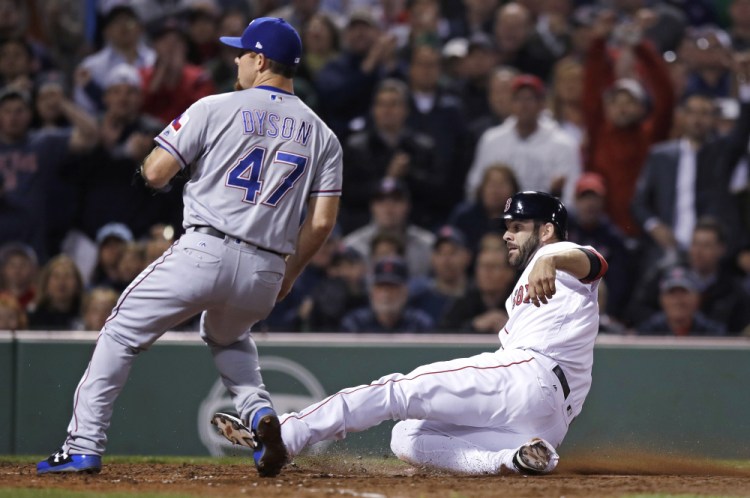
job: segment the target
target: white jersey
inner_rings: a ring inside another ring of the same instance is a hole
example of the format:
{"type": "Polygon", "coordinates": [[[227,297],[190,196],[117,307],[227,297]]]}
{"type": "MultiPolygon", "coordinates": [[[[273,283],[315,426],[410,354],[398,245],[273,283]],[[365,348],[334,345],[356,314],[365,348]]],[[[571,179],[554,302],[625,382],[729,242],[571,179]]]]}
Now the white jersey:
{"type": "Polygon", "coordinates": [[[558,242],[540,247],[523,272],[506,303],[506,310],[509,318],[505,326],[498,334],[504,349],[532,350],[556,362],[563,370],[571,390],[573,416],[578,415],[591,385],[591,373],[593,362],[593,349],[599,326],[598,287],[600,279],[585,284],[568,273],[558,270],[555,283],[556,293],[547,303],[537,307],[531,302],[526,302],[529,273],[540,256],[583,246],[570,242],[558,242]]]}
{"type": "Polygon", "coordinates": [[[184,190],[184,228],[208,225],[231,236],[280,253],[290,254],[295,251],[299,228],[309,196],[340,196],[342,184],[342,152],[338,139],[317,115],[296,96],[272,87],[257,87],[251,89],[206,97],[198,101],[162,131],[154,140],[177,159],[183,169],[189,168],[190,178],[184,190]]]}

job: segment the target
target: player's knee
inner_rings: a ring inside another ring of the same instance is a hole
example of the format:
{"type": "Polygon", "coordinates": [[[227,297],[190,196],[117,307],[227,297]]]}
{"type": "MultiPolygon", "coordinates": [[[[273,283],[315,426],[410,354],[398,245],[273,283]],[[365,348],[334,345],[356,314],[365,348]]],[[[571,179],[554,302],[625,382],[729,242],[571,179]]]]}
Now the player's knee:
{"type": "Polygon", "coordinates": [[[390,446],[392,451],[399,459],[407,461],[414,461],[414,448],[415,440],[413,427],[413,423],[418,421],[406,420],[397,423],[392,430],[390,446]]]}

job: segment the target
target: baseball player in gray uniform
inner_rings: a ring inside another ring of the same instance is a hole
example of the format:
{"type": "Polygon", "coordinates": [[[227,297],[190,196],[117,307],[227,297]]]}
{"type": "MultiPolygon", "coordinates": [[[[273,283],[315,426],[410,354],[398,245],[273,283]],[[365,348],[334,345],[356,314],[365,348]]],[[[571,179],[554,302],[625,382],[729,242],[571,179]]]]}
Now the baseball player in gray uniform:
{"type": "Polygon", "coordinates": [[[72,418],[62,448],[36,466],[38,473],[99,472],[114,403],[127,378],[134,359],[166,331],[201,311],[200,330],[241,419],[253,432],[255,464],[261,476],[276,476],[287,458],[277,417],[261,378],[257,350],[249,331],[254,323],[266,317],[278,299],[284,298],[309,260],[326,239],[335,224],[342,184],[342,157],[340,143],[327,126],[293,94],[292,76],[302,54],[299,34],[281,18],[259,18],[252,21],[239,38],[222,37],[221,42],[238,48],[236,92],[203,98],[178,117],[155,138],[158,145],[140,167],[142,176],[151,187],[162,190],[181,169],[191,178],[184,189],[184,235],[125,289],[99,336],[93,356],[75,392],[72,418]]]}
{"type": "MultiPolygon", "coordinates": [[[[528,474],[549,473],[556,467],[559,458],[555,448],[560,445],[573,418],[579,414],[590,387],[594,342],[598,329],[597,287],[607,268],[607,262],[593,249],[566,241],[567,210],[557,199],[545,193],[529,191],[515,194],[506,205],[504,214],[506,229],[504,236],[509,252],[509,263],[524,270],[514,290],[505,303],[509,319],[499,334],[501,345],[497,351],[422,366],[405,375],[397,373],[385,376],[369,384],[345,389],[299,412],[281,415],[282,436],[290,455],[297,455],[308,445],[324,440],[344,438],[348,432],[360,431],[386,420],[400,420],[392,431],[391,448],[398,457],[415,465],[471,474],[512,472],[528,474]]],[[[233,427],[249,438],[251,432],[235,419],[233,427]]],[[[244,444],[233,430],[228,439],[244,444]]],[[[216,414],[220,419],[231,421],[228,414],[216,414]]]]}

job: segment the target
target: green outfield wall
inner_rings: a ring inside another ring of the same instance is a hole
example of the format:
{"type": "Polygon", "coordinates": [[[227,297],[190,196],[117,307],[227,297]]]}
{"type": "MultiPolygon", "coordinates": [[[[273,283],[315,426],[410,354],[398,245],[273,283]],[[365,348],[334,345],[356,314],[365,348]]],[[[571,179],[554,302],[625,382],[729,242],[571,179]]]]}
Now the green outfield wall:
{"type": "Polygon", "coordinates": [[[7,454],[13,453],[14,449],[12,445],[14,439],[13,434],[13,420],[12,416],[14,404],[13,402],[14,396],[13,392],[14,380],[13,374],[14,370],[13,357],[13,343],[10,333],[0,331],[0,453],[7,454]]]}
{"type": "MultiPolygon", "coordinates": [[[[562,452],[605,451],[634,448],[726,458],[750,458],[750,395],[746,394],[750,376],[750,341],[739,339],[714,340],[657,338],[623,338],[602,336],[595,352],[594,383],[581,416],[575,420],[563,445],[562,452]]],[[[227,446],[208,423],[213,412],[232,409],[230,400],[219,379],[209,353],[196,334],[168,333],[149,351],[141,354],[117,403],[109,435],[108,451],[113,454],[213,455],[242,453],[239,449],[227,446]]],[[[492,336],[418,335],[270,334],[257,336],[264,378],[278,411],[297,410],[344,387],[366,383],[393,371],[406,372],[421,364],[471,355],[498,347],[492,336]]],[[[62,442],[71,413],[76,385],[86,367],[94,344],[96,333],[19,332],[0,336],[0,453],[43,454],[55,450],[62,442]]],[[[388,454],[390,422],[379,427],[318,448],[372,455],[388,454]]]]}

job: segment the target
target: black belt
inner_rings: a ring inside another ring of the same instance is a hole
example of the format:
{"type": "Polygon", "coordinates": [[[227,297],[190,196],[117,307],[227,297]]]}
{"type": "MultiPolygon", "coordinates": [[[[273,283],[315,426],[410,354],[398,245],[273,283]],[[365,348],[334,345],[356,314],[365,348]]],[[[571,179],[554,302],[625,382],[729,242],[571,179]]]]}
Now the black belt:
{"type": "Polygon", "coordinates": [[[194,231],[212,236],[223,239],[227,237],[236,242],[245,244],[256,248],[259,250],[271,253],[277,255],[281,257],[286,257],[286,255],[277,251],[258,246],[256,244],[250,243],[240,239],[233,237],[222,232],[210,226],[194,226],[194,231]]]}
{"type": "Polygon", "coordinates": [[[568,383],[563,371],[559,365],[557,365],[551,370],[557,377],[560,381],[564,396],[565,400],[569,396],[570,390],[568,383]]]}

